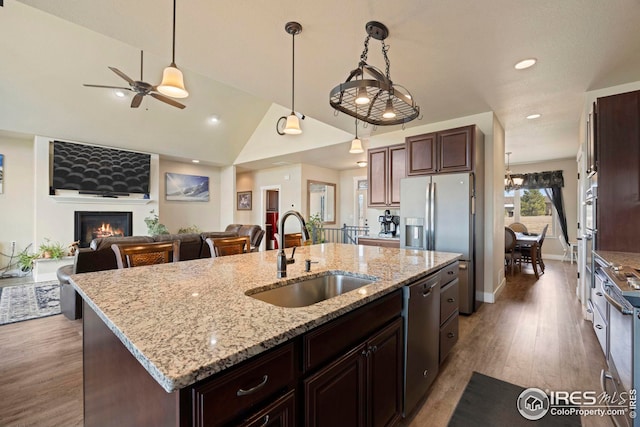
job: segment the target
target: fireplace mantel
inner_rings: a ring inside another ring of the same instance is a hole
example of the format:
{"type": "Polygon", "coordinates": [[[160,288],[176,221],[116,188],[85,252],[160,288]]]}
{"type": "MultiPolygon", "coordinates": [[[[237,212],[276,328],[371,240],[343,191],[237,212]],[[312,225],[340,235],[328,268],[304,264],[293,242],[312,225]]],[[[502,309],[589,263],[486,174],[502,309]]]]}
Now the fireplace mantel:
{"type": "Polygon", "coordinates": [[[152,199],[134,198],[124,197],[114,198],[95,196],[63,196],[57,195],[55,196],[49,196],[53,201],[61,203],[73,203],[102,204],[129,204],[142,205],[150,203],[152,199]]]}

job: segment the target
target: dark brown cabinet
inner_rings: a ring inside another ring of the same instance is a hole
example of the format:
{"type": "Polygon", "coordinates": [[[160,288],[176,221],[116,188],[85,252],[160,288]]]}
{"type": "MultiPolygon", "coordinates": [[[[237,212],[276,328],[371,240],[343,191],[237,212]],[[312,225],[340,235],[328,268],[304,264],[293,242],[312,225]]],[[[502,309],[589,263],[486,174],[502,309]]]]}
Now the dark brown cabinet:
{"type": "Polygon", "coordinates": [[[295,392],[292,390],[249,418],[238,426],[242,427],[294,427],[296,424],[296,405],[295,392]]]}
{"type": "Polygon", "coordinates": [[[443,131],[407,137],[405,141],[406,149],[406,168],[407,176],[413,176],[452,172],[473,171],[473,154],[477,130],[476,125],[472,125],[443,131]]]}
{"type": "Polygon", "coordinates": [[[305,426],[314,427],[331,427],[340,425],[351,426],[392,426],[399,420],[402,412],[402,358],[403,338],[401,317],[396,320],[344,355],[304,381],[305,397],[305,426]]]}
{"type": "Polygon", "coordinates": [[[383,147],[368,150],[368,207],[400,207],[400,180],[406,177],[406,167],[405,144],[399,144],[391,146],[383,147]]]}
{"type": "Polygon", "coordinates": [[[597,99],[595,138],[596,136],[597,182],[598,187],[596,216],[597,232],[596,248],[600,250],[628,252],[637,252],[640,239],[640,228],[635,225],[640,217],[640,91],[625,93],[597,99]]]}
{"type": "Polygon", "coordinates": [[[457,261],[442,269],[442,283],[440,293],[440,331],[439,354],[439,361],[441,365],[453,347],[458,340],[459,299],[459,281],[458,277],[459,263],[457,261]]]}

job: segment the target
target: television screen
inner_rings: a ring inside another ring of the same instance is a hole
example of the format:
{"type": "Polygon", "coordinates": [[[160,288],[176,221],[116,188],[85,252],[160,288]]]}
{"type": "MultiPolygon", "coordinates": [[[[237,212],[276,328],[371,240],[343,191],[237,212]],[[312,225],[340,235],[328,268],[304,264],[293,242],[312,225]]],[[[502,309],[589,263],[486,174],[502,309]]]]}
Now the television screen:
{"type": "Polygon", "coordinates": [[[150,165],[150,155],[134,152],[89,145],[57,141],[53,141],[53,174],[52,185],[54,189],[74,190],[94,194],[108,194],[149,193],[150,165]]]}

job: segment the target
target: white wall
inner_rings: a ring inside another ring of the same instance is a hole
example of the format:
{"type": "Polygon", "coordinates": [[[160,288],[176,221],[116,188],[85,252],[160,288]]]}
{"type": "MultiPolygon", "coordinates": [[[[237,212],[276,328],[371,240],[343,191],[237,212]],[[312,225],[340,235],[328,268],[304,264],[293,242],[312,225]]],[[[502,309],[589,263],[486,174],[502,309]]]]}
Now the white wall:
{"type": "MultiPolygon", "coordinates": [[[[32,137],[14,135],[0,134],[0,154],[4,154],[4,175],[3,192],[0,196],[0,254],[11,255],[11,240],[16,242],[16,254],[25,249],[34,239],[33,233],[34,213],[34,169],[33,162],[34,154],[32,137]]],[[[10,261],[8,257],[0,255],[0,274],[10,261]]]]}
{"type": "Polygon", "coordinates": [[[195,225],[203,231],[220,231],[221,184],[220,186],[221,176],[220,167],[207,166],[199,164],[160,160],[159,169],[159,192],[160,196],[159,203],[159,219],[168,229],[171,233],[175,233],[181,228],[195,225]],[[209,177],[209,188],[210,196],[208,202],[169,201],[165,198],[166,172],[190,175],[205,176],[209,177]]]}

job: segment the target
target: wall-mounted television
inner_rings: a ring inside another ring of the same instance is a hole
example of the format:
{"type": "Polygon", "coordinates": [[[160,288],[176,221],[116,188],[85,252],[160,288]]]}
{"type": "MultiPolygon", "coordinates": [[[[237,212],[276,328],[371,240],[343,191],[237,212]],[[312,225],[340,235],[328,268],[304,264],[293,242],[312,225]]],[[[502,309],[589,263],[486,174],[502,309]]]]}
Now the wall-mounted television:
{"type": "Polygon", "coordinates": [[[111,196],[126,195],[133,193],[149,194],[150,168],[150,155],[136,152],[83,144],[58,141],[52,141],[53,148],[52,175],[52,186],[54,190],[77,190],[82,194],[94,194],[111,196]]]}

